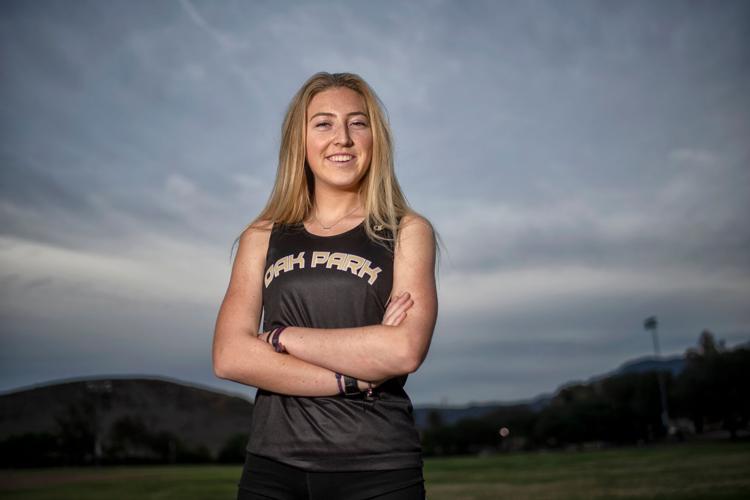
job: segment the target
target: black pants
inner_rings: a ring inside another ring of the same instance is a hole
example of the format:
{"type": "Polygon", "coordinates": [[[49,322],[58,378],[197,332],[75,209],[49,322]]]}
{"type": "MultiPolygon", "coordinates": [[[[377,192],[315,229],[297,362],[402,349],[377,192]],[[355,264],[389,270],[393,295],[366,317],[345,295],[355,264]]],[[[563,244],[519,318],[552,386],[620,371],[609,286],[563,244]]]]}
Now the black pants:
{"type": "Polygon", "coordinates": [[[367,499],[388,500],[425,500],[424,482],[421,468],[378,471],[310,472],[253,454],[248,453],[238,486],[237,500],[363,500],[367,499]]]}

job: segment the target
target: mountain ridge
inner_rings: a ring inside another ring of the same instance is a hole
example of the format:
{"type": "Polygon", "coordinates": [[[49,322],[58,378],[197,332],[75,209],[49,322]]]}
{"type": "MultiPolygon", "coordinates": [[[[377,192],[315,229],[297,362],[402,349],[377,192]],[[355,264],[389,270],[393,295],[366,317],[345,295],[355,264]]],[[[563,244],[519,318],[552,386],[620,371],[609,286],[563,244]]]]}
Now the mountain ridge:
{"type": "MultiPolygon", "coordinates": [[[[0,439],[26,432],[52,432],[55,428],[59,417],[69,411],[70,403],[93,397],[101,403],[107,400],[108,409],[102,408],[100,425],[105,428],[114,424],[117,420],[128,416],[139,419],[153,429],[170,431],[180,436],[186,436],[197,445],[204,446],[215,456],[225,441],[232,435],[248,433],[253,405],[252,399],[240,394],[165,376],[151,375],[124,375],[120,374],[73,377],[43,382],[13,389],[0,393],[0,439]],[[221,421],[221,430],[213,430],[212,422],[221,421]],[[116,394],[122,395],[119,401],[116,394]]],[[[570,385],[593,382],[610,376],[659,369],[677,374],[684,365],[684,357],[676,356],[665,358],[643,356],[623,363],[611,371],[590,377],[585,381],[569,381],[558,386],[554,391],[521,400],[507,401],[491,401],[454,406],[434,405],[420,405],[414,407],[415,424],[422,430],[429,425],[430,413],[438,412],[441,423],[449,425],[466,418],[479,418],[499,409],[525,406],[536,412],[545,407],[559,391],[570,385]]]]}

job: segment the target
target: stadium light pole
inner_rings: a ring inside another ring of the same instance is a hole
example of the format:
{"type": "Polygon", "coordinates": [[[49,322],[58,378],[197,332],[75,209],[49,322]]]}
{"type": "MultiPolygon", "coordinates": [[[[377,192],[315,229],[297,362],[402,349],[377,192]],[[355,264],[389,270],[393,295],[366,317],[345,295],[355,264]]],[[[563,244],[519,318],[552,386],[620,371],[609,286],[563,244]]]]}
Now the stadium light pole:
{"type": "MultiPolygon", "coordinates": [[[[657,370],[657,375],[660,394],[661,406],[661,420],[664,427],[668,433],[670,428],[666,392],[665,388],[664,375],[662,370],[657,370]]],[[[655,315],[645,319],[643,325],[645,330],[651,331],[653,340],[655,354],[658,360],[661,358],[660,349],[658,338],[658,321],[655,315]]]]}

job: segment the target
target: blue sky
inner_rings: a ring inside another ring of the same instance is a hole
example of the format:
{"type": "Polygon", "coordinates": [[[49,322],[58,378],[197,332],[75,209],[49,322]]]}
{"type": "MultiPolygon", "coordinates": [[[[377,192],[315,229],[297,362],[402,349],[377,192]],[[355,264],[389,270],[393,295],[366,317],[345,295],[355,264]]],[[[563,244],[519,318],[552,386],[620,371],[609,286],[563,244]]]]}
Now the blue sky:
{"type": "Polygon", "coordinates": [[[750,339],[750,115],[750,6],[744,1],[637,2],[550,1],[280,2],[202,1],[20,2],[0,3],[0,340],[0,391],[62,378],[107,374],[165,376],[251,395],[255,389],[214,378],[209,360],[214,321],[229,278],[231,242],[263,206],[273,181],[282,115],[294,91],[315,71],[352,71],[365,77],[386,104],[396,139],[397,174],[412,206],[431,220],[444,241],[439,280],[440,314],[429,358],[406,386],[415,404],[517,400],[554,390],[561,383],[598,374],[653,351],[641,320],[658,314],[663,352],[676,355],[693,345],[705,327],[732,346],[750,339]]]}

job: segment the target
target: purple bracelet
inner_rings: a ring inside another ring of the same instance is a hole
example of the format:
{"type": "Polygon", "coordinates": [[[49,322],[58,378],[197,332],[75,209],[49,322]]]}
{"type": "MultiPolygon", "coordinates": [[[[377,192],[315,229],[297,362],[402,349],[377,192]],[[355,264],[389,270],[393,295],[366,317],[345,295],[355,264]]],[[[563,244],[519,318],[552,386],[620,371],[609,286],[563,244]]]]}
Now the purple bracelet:
{"type": "Polygon", "coordinates": [[[339,394],[341,395],[345,395],[345,391],[342,382],[342,375],[336,371],[335,375],[337,380],[337,384],[339,389],[339,394]]]}
{"type": "Polygon", "coordinates": [[[282,326],[277,328],[272,332],[271,337],[271,342],[274,348],[277,353],[285,353],[287,352],[284,347],[281,343],[279,339],[280,339],[280,335],[287,326],[282,326]]]}

